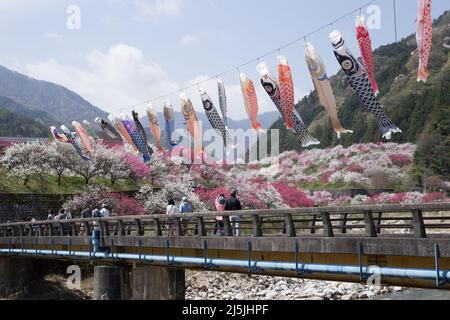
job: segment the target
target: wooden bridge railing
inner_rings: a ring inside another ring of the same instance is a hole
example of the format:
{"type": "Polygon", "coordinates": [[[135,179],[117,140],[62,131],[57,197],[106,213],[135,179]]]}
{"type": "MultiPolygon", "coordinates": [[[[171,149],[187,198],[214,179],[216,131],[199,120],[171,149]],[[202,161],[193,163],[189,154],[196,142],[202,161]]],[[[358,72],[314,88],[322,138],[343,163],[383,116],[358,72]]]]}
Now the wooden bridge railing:
{"type": "Polygon", "coordinates": [[[432,235],[450,235],[450,203],[438,204],[402,205],[353,206],[349,207],[325,207],[278,210],[266,210],[231,212],[220,213],[223,219],[219,226],[216,220],[218,213],[203,213],[184,215],[170,215],[126,216],[96,219],[80,219],[53,221],[25,222],[0,225],[0,238],[17,237],[33,237],[88,236],[92,234],[92,230],[100,230],[102,237],[113,236],[125,237],[130,236],[138,237],[201,236],[291,237],[314,236],[330,237],[358,235],[368,237],[391,236],[395,234],[401,234],[419,238],[426,238],[432,235]]]}

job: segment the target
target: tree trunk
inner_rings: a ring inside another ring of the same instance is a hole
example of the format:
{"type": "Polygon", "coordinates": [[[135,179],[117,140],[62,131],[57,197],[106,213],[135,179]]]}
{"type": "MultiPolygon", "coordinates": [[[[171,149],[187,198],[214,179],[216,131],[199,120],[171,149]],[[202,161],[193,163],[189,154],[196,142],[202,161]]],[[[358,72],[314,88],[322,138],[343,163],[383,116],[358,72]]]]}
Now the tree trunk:
{"type": "Polygon", "coordinates": [[[30,177],[31,176],[27,176],[24,181],[24,186],[26,186],[28,184],[30,177]]]}
{"type": "Polygon", "coordinates": [[[61,184],[62,174],[59,174],[58,177],[58,188],[62,187],[61,186],[61,184]]]}

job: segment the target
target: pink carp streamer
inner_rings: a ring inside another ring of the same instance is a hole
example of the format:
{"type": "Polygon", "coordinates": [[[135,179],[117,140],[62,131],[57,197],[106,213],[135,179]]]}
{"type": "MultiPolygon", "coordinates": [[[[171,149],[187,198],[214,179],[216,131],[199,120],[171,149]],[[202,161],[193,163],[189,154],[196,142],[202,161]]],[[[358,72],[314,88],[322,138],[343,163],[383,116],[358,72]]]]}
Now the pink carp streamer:
{"type": "Polygon", "coordinates": [[[337,134],[339,140],[342,134],[349,133],[353,133],[353,131],[345,129],[342,125],[338,117],[335,97],[325,67],[323,60],[316,50],[312,43],[308,42],[305,45],[305,58],[307,66],[310,72],[313,83],[321,104],[327,111],[331,118],[334,130],[337,134]]]}
{"type": "Polygon", "coordinates": [[[278,56],[278,69],[280,92],[281,102],[281,106],[283,110],[284,119],[286,124],[287,129],[292,130],[294,125],[293,118],[295,102],[295,95],[294,86],[291,69],[285,56],[278,56]]]}
{"type": "Polygon", "coordinates": [[[194,146],[195,158],[203,158],[204,152],[203,144],[202,133],[200,129],[199,122],[198,118],[192,103],[185,93],[181,93],[180,95],[182,112],[185,119],[186,126],[189,133],[194,140],[194,146]]]}
{"type": "Polygon", "coordinates": [[[416,38],[418,47],[419,59],[419,65],[418,76],[417,81],[426,83],[429,76],[428,64],[432,46],[432,25],[431,8],[432,0],[419,0],[418,2],[419,6],[418,11],[417,27],[416,38]]]}
{"type": "Polygon", "coordinates": [[[253,129],[259,132],[262,128],[261,124],[258,122],[257,118],[259,109],[257,96],[256,93],[253,81],[246,76],[245,74],[241,73],[240,75],[241,85],[244,101],[245,108],[247,113],[253,129]]]}
{"type": "Polygon", "coordinates": [[[165,150],[161,143],[161,131],[158,119],[158,116],[156,112],[151,105],[150,105],[147,110],[147,114],[149,119],[150,127],[151,131],[156,143],[156,145],[160,153],[160,154],[164,154],[165,150]]]}
{"type": "Polygon", "coordinates": [[[73,128],[74,127],[77,133],[84,148],[91,154],[95,153],[92,145],[91,140],[87,132],[86,131],[80,123],[76,121],[72,122],[72,124],[73,128]]]}
{"type": "Polygon", "coordinates": [[[359,45],[363,63],[364,67],[372,85],[374,92],[375,96],[378,96],[380,92],[378,86],[375,76],[375,66],[373,56],[372,42],[370,36],[366,23],[365,18],[362,14],[361,16],[357,16],[356,28],[357,38],[359,45]]]}
{"type": "Polygon", "coordinates": [[[109,114],[108,119],[121,136],[123,141],[128,145],[136,152],[138,152],[137,148],[134,144],[132,138],[128,132],[121,119],[118,118],[111,115],[110,116],[109,114]]]}

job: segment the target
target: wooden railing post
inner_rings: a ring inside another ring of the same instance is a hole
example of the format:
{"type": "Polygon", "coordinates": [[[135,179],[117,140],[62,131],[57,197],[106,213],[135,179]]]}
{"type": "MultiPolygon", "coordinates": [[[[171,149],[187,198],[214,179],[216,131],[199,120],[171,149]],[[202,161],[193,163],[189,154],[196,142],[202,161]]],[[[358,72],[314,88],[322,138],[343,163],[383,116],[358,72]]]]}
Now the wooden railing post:
{"type": "Polygon", "coordinates": [[[382,217],[383,213],[382,212],[378,212],[377,214],[376,227],[377,234],[381,234],[382,217]]]}
{"type": "Polygon", "coordinates": [[[137,236],[144,236],[144,229],[143,231],[141,220],[137,219],[135,219],[135,222],[137,230],[137,236]]]}
{"type": "Polygon", "coordinates": [[[207,235],[206,233],[206,229],[204,221],[204,218],[200,216],[196,217],[197,222],[198,236],[202,236],[203,237],[207,235]]]}
{"type": "Polygon", "coordinates": [[[91,231],[90,224],[87,220],[86,222],[83,222],[86,235],[87,236],[91,236],[91,231]]]}
{"type": "Polygon", "coordinates": [[[347,226],[348,214],[342,214],[341,217],[342,221],[340,221],[340,225],[341,231],[342,234],[346,234],[347,232],[347,226]]]}
{"type": "Polygon", "coordinates": [[[231,224],[230,218],[229,216],[225,216],[223,217],[224,227],[224,235],[228,237],[232,237],[233,236],[233,232],[231,224]]]}
{"type": "Polygon", "coordinates": [[[311,234],[315,234],[316,232],[316,228],[315,230],[317,219],[317,215],[314,215],[312,219],[308,224],[308,226],[311,230],[310,231],[311,234]]]}
{"type": "Polygon", "coordinates": [[[125,236],[125,231],[124,224],[123,220],[119,220],[117,221],[118,225],[118,236],[121,237],[125,236]]]}
{"type": "Polygon", "coordinates": [[[373,219],[373,215],[372,211],[367,211],[365,212],[364,213],[364,218],[365,222],[366,234],[368,237],[377,237],[377,231],[375,227],[375,224],[373,219]]]}
{"type": "Polygon", "coordinates": [[[155,229],[155,235],[156,237],[160,237],[162,236],[162,232],[161,223],[159,219],[158,218],[154,218],[153,220],[155,229]]]}
{"type": "Polygon", "coordinates": [[[252,217],[252,221],[253,237],[262,237],[263,235],[261,226],[262,224],[262,222],[259,216],[257,215],[253,215],[252,217]]]}
{"type": "Polygon", "coordinates": [[[333,227],[331,221],[329,212],[323,212],[321,214],[323,226],[323,232],[325,237],[334,237],[333,227]]]}
{"type": "Polygon", "coordinates": [[[181,218],[175,218],[176,234],[176,236],[180,237],[184,236],[183,228],[181,220],[181,218]]]}
{"type": "Polygon", "coordinates": [[[286,214],[285,216],[285,220],[286,236],[289,237],[296,237],[296,233],[295,226],[293,220],[293,218],[291,214],[286,214]]]}
{"type": "Polygon", "coordinates": [[[414,231],[415,237],[418,238],[427,238],[426,228],[425,227],[423,218],[423,214],[422,210],[418,209],[420,210],[413,210],[412,213],[412,220],[414,231]]]}

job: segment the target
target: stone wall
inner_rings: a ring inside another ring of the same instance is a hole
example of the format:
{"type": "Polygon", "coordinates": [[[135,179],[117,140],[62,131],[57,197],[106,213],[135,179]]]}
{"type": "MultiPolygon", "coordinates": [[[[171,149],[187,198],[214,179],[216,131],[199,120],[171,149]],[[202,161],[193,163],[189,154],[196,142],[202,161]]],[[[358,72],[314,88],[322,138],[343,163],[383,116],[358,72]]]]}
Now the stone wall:
{"type": "Polygon", "coordinates": [[[30,221],[33,217],[37,220],[46,220],[49,209],[59,210],[64,202],[71,195],[64,195],[20,194],[10,194],[0,193],[0,223],[4,223],[8,221],[14,222],[25,221],[30,221]]]}

